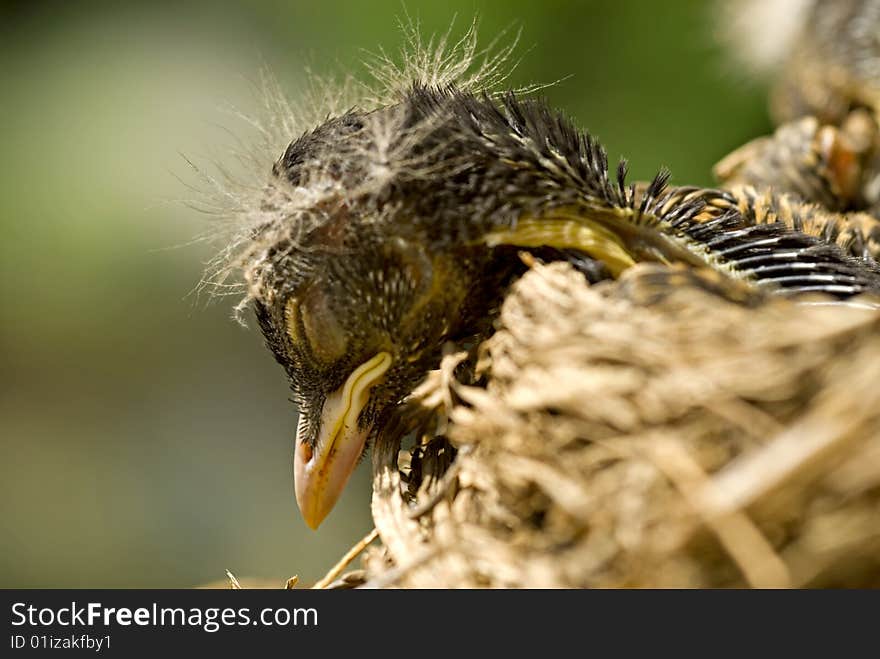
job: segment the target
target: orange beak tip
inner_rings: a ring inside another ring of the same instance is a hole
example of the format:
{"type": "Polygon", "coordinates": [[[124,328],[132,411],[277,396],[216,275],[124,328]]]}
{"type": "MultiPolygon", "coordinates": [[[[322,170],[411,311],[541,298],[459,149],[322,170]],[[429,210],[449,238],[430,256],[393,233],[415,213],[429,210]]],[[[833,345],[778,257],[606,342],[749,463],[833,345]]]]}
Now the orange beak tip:
{"type": "Polygon", "coordinates": [[[341,387],[327,396],[322,406],[320,420],[315,419],[318,428],[317,437],[305,436],[306,429],[313,427],[310,423],[299,423],[294,455],[294,474],[296,499],[304,520],[311,529],[317,529],[337,502],[356,467],[368,439],[370,428],[361,428],[358,418],[369,400],[370,389],[380,380],[392,361],[389,352],[380,352],[354,370],[341,387]]]}

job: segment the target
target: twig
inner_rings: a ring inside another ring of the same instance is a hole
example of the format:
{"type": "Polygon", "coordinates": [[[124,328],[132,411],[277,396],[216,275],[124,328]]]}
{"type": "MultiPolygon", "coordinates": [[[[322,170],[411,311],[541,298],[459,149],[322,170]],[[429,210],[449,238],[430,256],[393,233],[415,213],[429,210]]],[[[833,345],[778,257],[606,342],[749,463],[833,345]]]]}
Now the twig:
{"type": "Polygon", "coordinates": [[[334,565],[326,575],[312,586],[312,589],[324,589],[336,580],[346,567],[372,542],[378,537],[378,532],[375,528],[349,550],[336,565],[334,565]]]}
{"type": "Polygon", "coordinates": [[[361,588],[364,589],[381,589],[390,587],[411,572],[421,567],[435,558],[445,551],[445,547],[439,546],[435,546],[426,550],[406,564],[400,567],[394,567],[365,583],[361,588]]]}
{"type": "Polygon", "coordinates": [[[737,565],[750,585],[756,588],[782,588],[791,587],[791,578],[787,566],[751,518],[743,510],[730,510],[721,516],[708,511],[696,495],[711,482],[709,477],[679,442],[659,435],[644,444],[646,452],[653,462],[670,480],[701,517],[706,525],[714,532],[730,557],[737,565]]]}
{"type": "Polygon", "coordinates": [[[230,570],[226,569],[225,572],[228,579],[230,583],[231,589],[243,589],[236,577],[232,574],[230,570]]]}

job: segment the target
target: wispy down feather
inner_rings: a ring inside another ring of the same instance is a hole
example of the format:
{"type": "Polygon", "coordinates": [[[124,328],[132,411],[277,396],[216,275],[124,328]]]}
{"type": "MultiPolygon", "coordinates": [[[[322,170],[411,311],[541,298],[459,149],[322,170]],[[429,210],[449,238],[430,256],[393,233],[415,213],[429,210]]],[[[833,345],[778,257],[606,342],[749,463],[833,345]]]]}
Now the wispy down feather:
{"type": "MultiPolygon", "coordinates": [[[[222,245],[207,265],[196,292],[213,296],[242,295],[235,317],[246,307],[253,293],[240,275],[244,265],[254,260],[268,246],[277,242],[279,230],[306,233],[314,226],[308,218],[323,194],[321,182],[306,189],[281,184],[271,174],[272,166],[290,143],[323,123],[352,111],[367,113],[396,104],[414,84],[437,88],[451,87],[476,94],[498,95],[516,64],[512,57],[519,40],[519,33],[509,36],[504,32],[485,46],[478,46],[478,23],[474,21],[457,37],[453,25],[444,33],[425,38],[417,21],[408,15],[399,21],[403,44],[395,55],[383,50],[365,55],[366,76],[358,79],[348,72],[336,76],[308,71],[305,84],[292,99],[272,73],[262,70],[255,90],[261,104],[256,115],[233,112],[255,137],[248,141],[236,137],[232,157],[241,164],[245,177],[232,175],[223,163],[205,167],[188,160],[198,180],[193,206],[215,217],[208,231],[197,239],[222,245]],[[299,216],[298,222],[283,222],[294,214],[299,216]]],[[[429,152],[414,160],[412,145],[431,127],[427,125],[403,126],[404,116],[392,112],[381,115],[367,115],[365,128],[373,137],[368,157],[374,161],[376,178],[381,181],[384,170],[390,178],[392,163],[396,171],[406,170],[414,176],[431,174],[429,152]]],[[[516,90],[528,94],[547,85],[530,85],[516,90]]]]}

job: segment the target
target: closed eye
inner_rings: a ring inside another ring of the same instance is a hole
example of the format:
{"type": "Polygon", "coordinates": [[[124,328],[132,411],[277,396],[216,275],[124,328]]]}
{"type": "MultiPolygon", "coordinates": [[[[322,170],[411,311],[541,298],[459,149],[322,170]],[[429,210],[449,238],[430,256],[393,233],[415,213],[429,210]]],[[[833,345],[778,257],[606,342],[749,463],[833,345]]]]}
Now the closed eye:
{"type": "Polygon", "coordinates": [[[316,359],[326,364],[338,361],[345,355],[348,347],[347,333],[328,304],[328,296],[317,287],[312,285],[303,295],[288,300],[285,313],[288,334],[292,342],[299,348],[307,348],[316,359]]]}

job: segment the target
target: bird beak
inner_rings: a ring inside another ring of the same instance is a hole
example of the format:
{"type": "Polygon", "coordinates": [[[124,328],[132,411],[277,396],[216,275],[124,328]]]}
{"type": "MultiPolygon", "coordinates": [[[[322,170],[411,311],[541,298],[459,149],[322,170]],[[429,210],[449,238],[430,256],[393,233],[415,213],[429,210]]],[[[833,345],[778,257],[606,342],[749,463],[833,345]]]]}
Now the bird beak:
{"type": "Polygon", "coordinates": [[[356,466],[368,438],[370,428],[358,428],[358,417],[368,402],[371,388],[378,383],[393,361],[389,353],[381,352],[355,369],[340,388],[328,395],[321,411],[321,422],[316,444],[314,448],[301,435],[302,423],[297,432],[294,460],[295,489],[297,502],[306,524],[312,529],[316,529],[334,506],[356,466]]]}

